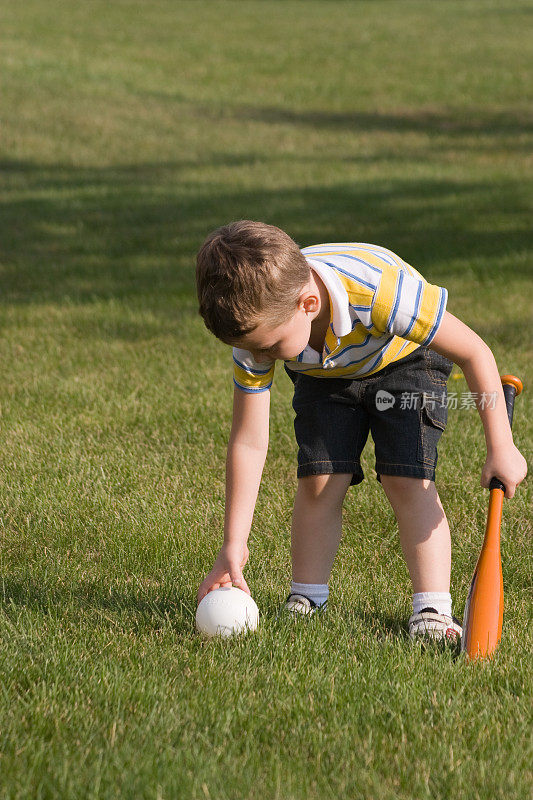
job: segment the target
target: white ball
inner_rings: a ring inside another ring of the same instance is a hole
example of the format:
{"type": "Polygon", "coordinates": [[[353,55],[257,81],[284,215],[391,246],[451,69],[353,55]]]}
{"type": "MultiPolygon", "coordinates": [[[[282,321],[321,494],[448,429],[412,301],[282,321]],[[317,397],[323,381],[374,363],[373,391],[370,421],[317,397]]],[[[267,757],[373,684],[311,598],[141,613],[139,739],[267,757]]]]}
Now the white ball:
{"type": "Polygon", "coordinates": [[[199,631],[209,637],[219,635],[226,637],[248,630],[256,630],[259,619],[259,610],[254,600],[244,591],[235,587],[221,587],[208,593],[202,600],[198,606],[196,614],[196,626],[199,631]]]}

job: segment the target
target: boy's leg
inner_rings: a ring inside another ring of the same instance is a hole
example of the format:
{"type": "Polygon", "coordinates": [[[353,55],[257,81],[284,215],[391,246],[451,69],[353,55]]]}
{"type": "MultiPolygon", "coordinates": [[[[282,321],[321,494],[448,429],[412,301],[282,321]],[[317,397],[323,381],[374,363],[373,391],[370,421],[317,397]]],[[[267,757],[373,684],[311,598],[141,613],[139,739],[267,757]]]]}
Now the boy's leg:
{"type": "Polygon", "coordinates": [[[343,500],[352,478],[352,474],[339,473],[307,476],[299,478],[293,513],[291,536],[293,575],[293,582],[309,584],[327,584],[341,537],[343,500]]]}
{"type": "Polygon", "coordinates": [[[440,641],[446,641],[456,646],[460,640],[462,632],[460,622],[452,616],[452,603],[449,591],[450,579],[451,548],[449,527],[434,482],[429,480],[398,476],[381,475],[382,484],[395,513],[399,527],[401,544],[413,584],[413,613],[409,620],[409,633],[412,638],[427,637],[440,641]]]}
{"type": "Polygon", "coordinates": [[[449,526],[437,491],[433,481],[401,476],[381,475],[380,480],[394,511],[399,527],[400,541],[412,582],[414,593],[427,592],[450,592],[451,547],[449,526]]]}

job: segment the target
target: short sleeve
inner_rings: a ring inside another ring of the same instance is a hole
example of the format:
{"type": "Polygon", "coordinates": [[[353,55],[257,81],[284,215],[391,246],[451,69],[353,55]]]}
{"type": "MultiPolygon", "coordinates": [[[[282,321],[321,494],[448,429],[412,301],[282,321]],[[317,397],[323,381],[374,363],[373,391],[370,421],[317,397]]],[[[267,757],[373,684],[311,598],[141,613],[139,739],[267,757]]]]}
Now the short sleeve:
{"type": "Polygon", "coordinates": [[[446,307],[448,294],[446,289],[429,283],[410,266],[391,265],[382,271],[382,276],[374,297],[371,314],[372,322],[376,330],[381,334],[387,333],[416,342],[422,345],[428,345],[434,337],[441,323],[446,307]]]}
{"type": "Polygon", "coordinates": [[[255,393],[264,391],[270,388],[272,384],[275,366],[275,361],[258,364],[250,352],[239,348],[233,348],[234,384],[243,391],[255,393]]]}

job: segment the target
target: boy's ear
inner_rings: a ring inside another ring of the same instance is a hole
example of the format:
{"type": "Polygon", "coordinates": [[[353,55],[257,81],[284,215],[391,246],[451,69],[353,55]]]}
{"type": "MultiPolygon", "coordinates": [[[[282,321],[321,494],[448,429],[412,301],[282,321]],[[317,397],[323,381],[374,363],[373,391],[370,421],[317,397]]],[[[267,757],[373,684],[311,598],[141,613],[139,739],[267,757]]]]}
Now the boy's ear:
{"type": "Polygon", "coordinates": [[[318,293],[308,290],[300,295],[298,306],[303,308],[304,311],[308,313],[316,312],[320,306],[320,299],[317,294],[318,293]]]}

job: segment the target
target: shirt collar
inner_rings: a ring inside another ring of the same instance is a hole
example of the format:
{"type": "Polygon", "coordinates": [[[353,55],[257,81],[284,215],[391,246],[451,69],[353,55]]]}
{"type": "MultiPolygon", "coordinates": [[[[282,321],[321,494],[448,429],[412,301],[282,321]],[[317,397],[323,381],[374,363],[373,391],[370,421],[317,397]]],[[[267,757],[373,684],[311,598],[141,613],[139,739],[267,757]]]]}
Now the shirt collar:
{"type": "Polygon", "coordinates": [[[349,311],[349,302],[348,295],[335,269],[319,261],[308,258],[306,260],[312,269],[319,275],[326,287],[330,299],[331,327],[334,334],[337,338],[341,338],[351,332],[352,328],[352,322],[349,311]]]}

